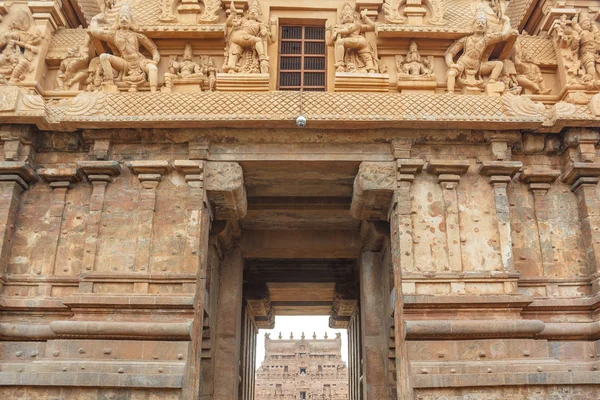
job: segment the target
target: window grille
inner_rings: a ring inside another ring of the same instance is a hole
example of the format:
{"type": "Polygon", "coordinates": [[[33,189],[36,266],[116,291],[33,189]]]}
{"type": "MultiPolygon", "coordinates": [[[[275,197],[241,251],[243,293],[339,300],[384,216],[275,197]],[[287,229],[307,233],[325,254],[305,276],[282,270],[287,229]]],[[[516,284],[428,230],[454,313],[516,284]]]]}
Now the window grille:
{"type": "Polygon", "coordinates": [[[281,26],[280,36],[279,67],[279,74],[278,89],[290,91],[326,91],[326,56],[325,27],[317,26],[281,26]]]}

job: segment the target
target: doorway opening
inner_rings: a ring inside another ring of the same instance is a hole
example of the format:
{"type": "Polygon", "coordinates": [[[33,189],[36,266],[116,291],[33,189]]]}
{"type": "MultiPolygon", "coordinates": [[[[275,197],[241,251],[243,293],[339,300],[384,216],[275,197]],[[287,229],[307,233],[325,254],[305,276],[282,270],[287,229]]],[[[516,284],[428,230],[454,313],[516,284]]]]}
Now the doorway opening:
{"type": "Polygon", "coordinates": [[[263,329],[259,331],[259,338],[256,351],[257,357],[255,391],[255,400],[290,399],[318,399],[323,400],[348,399],[348,338],[346,329],[330,329],[328,316],[277,316],[274,329],[263,329]]]}

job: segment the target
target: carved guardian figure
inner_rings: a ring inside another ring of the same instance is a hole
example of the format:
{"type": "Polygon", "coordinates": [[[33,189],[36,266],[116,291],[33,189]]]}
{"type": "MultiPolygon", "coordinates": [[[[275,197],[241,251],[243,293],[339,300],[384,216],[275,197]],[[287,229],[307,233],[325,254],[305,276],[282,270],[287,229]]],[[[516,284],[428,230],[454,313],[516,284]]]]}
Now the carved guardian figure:
{"type": "Polygon", "coordinates": [[[224,72],[233,73],[239,72],[250,73],[256,73],[260,72],[265,74],[269,72],[269,58],[266,52],[267,44],[274,40],[275,35],[273,34],[272,23],[267,24],[260,21],[260,11],[257,1],[250,1],[248,10],[246,16],[241,16],[241,13],[237,10],[232,2],[230,6],[231,13],[227,19],[226,24],[228,28],[227,45],[225,52],[225,60],[223,68],[224,72]]]}
{"type": "Polygon", "coordinates": [[[448,67],[447,78],[448,78],[447,87],[449,94],[453,94],[457,77],[463,85],[477,87],[483,85],[483,76],[489,76],[489,83],[494,83],[499,77],[502,71],[503,65],[502,61],[487,61],[482,59],[485,51],[488,46],[504,41],[512,34],[511,30],[510,21],[506,15],[502,17],[504,24],[501,32],[495,33],[488,33],[487,19],[484,13],[479,13],[476,18],[473,24],[474,34],[462,38],[455,41],[445,53],[445,60],[448,67]],[[456,61],[454,59],[462,50],[462,53],[456,61]]]}
{"type": "Polygon", "coordinates": [[[38,46],[42,39],[39,32],[32,34],[28,32],[31,26],[30,17],[25,11],[21,10],[9,24],[9,30],[0,34],[0,47],[2,50],[0,56],[0,83],[18,83],[25,79],[25,75],[32,70],[32,59],[39,51],[38,46]]]}
{"type": "Polygon", "coordinates": [[[123,73],[122,80],[131,85],[130,91],[136,91],[138,86],[148,79],[151,91],[156,92],[158,80],[158,70],[157,65],[160,60],[160,55],[154,42],[145,35],[136,31],[137,27],[134,21],[130,6],[124,3],[120,9],[117,21],[111,27],[101,26],[101,22],[106,22],[104,14],[99,14],[92,19],[89,29],[89,34],[96,38],[107,42],[118,50],[120,56],[106,53],[100,54],[100,63],[104,73],[105,83],[114,85],[113,68],[123,73]],[[147,59],[140,51],[140,44],[152,55],[152,59],[147,59]]]}
{"type": "Polygon", "coordinates": [[[335,49],[335,66],[338,72],[362,72],[375,73],[379,72],[379,67],[377,58],[374,49],[364,36],[364,32],[375,31],[375,22],[366,15],[367,9],[363,10],[360,15],[360,21],[356,17],[356,13],[354,9],[349,3],[345,3],[341,12],[340,23],[335,26],[332,31],[332,39],[335,49]]]}

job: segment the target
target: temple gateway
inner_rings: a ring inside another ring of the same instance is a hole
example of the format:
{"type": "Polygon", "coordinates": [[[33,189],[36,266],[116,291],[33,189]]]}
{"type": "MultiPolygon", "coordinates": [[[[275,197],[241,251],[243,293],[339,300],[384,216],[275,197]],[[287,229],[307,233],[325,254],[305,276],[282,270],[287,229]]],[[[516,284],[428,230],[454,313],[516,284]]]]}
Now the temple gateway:
{"type": "Polygon", "coordinates": [[[332,328],[346,330],[349,343],[345,384],[349,400],[588,400],[600,398],[600,153],[600,0],[301,0],[0,0],[0,399],[261,400],[255,386],[257,330],[273,327],[275,315],[326,315],[332,328]]]}

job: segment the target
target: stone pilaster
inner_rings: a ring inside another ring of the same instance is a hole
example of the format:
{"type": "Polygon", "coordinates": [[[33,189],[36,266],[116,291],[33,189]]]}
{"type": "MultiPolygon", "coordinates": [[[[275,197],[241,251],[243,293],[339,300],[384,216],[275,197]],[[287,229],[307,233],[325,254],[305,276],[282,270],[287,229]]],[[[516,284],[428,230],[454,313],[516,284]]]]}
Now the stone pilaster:
{"type": "Polygon", "coordinates": [[[152,233],[153,229],[156,204],[156,191],[163,175],[169,172],[171,168],[169,162],[165,160],[153,160],[151,161],[133,161],[129,162],[129,166],[132,172],[137,175],[142,187],[142,191],[140,197],[140,208],[138,225],[139,229],[136,248],[135,259],[133,271],[149,271],[152,242],[152,233]]]}
{"type": "Polygon", "coordinates": [[[38,273],[44,276],[48,276],[57,274],[56,267],[56,256],[64,215],[67,192],[72,185],[81,179],[77,168],[66,167],[64,168],[44,168],[38,169],[37,173],[44,181],[48,183],[53,193],[53,198],[48,217],[45,221],[46,228],[45,229],[46,237],[43,243],[35,254],[35,258],[32,261],[32,268],[34,273],[38,273]]]}
{"type": "Polygon", "coordinates": [[[515,272],[513,253],[509,207],[507,195],[507,185],[511,182],[512,178],[522,167],[522,163],[515,161],[487,161],[482,164],[480,171],[481,174],[489,177],[490,182],[494,190],[494,196],[498,228],[502,265],[505,272],[515,272]]]}
{"type": "Polygon", "coordinates": [[[552,234],[549,222],[549,215],[546,195],[552,184],[560,175],[560,171],[555,170],[537,169],[526,168],[520,175],[521,181],[528,185],[534,197],[534,208],[539,238],[540,250],[542,258],[542,264],[544,276],[549,277],[555,276],[554,251],[552,241],[552,234]]]}
{"type": "Polygon", "coordinates": [[[20,204],[20,196],[23,191],[29,188],[29,185],[37,180],[37,176],[35,172],[27,163],[15,161],[4,161],[0,163],[0,291],[4,283],[10,257],[11,243],[13,237],[20,204]]]}
{"type": "Polygon", "coordinates": [[[240,353],[240,348],[242,313],[243,271],[243,263],[242,252],[238,246],[226,252],[221,268],[221,274],[217,315],[215,366],[214,391],[213,400],[238,400],[240,353]]]}
{"type": "Polygon", "coordinates": [[[441,184],[444,203],[444,210],[448,259],[450,271],[457,272],[462,271],[462,263],[460,233],[460,220],[458,203],[457,188],[461,175],[467,172],[470,165],[469,160],[430,160],[427,167],[427,171],[438,176],[438,183],[441,184]]]}
{"type": "Polygon", "coordinates": [[[209,234],[212,217],[211,208],[206,195],[204,179],[204,161],[179,160],[174,162],[175,168],[184,175],[188,185],[189,199],[187,206],[187,239],[184,251],[184,267],[186,272],[196,274],[196,289],[194,299],[194,319],[192,325],[192,335],[185,372],[182,399],[196,399],[200,391],[202,347],[205,314],[205,306],[209,234]]]}
{"type": "Polygon", "coordinates": [[[561,180],[571,186],[571,190],[576,194],[578,201],[578,207],[587,259],[589,268],[589,274],[592,280],[593,293],[597,293],[599,290],[598,280],[600,276],[600,203],[597,194],[597,185],[600,180],[600,163],[593,163],[573,162],[562,175],[561,180]]]}
{"type": "MultiPolygon", "coordinates": [[[[85,273],[90,272],[95,270],[97,250],[103,209],[104,205],[106,187],[121,171],[121,165],[116,161],[83,161],[78,163],[78,167],[83,174],[92,185],[92,192],[89,204],[89,212],[85,230],[86,234],[84,253],[82,265],[85,273]]],[[[87,290],[80,286],[80,290],[85,291],[87,290]]]]}
{"type": "Polygon", "coordinates": [[[409,400],[413,398],[410,380],[410,366],[405,338],[404,317],[403,313],[404,305],[402,293],[402,271],[413,270],[414,263],[412,227],[412,204],[410,188],[416,174],[422,170],[424,162],[419,159],[398,159],[397,164],[397,185],[394,192],[389,214],[394,283],[394,311],[396,378],[398,400],[409,400]]]}
{"type": "Polygon", "coordinates": [[[384,298],[382,289],[383,282],[381,256],[380,252],[363,251],[359,260],[360,290],[361,338],[363,361],[363,400],[379,400],[387,397],[387,383],[386,368],[388,348],[389,334],[385,326],[386,314],[383,306],[384,298]]]}

